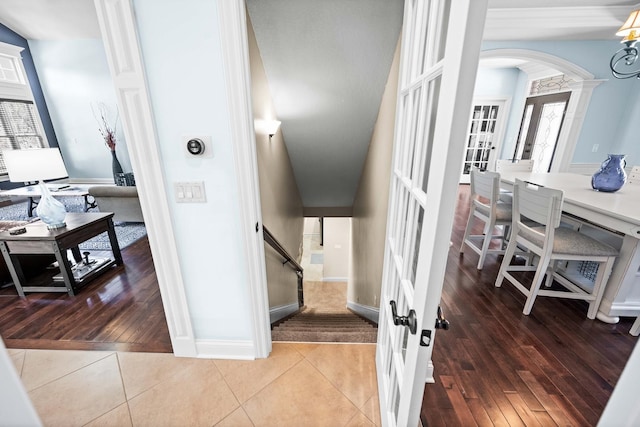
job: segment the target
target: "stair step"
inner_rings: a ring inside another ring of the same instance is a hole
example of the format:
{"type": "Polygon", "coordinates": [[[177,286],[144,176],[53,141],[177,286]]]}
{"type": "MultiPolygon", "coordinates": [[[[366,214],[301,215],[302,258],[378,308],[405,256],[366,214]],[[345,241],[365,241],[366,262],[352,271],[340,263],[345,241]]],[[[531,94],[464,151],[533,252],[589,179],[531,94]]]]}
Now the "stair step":
{"type": "Polygon", "coordinates": [[[370,323],[351,313],[316,313],[312,311],[304,311],[274,326],[272,332],[272,340],[277,341],[318,342],[342,342],[375,343],[377,339],[377,328],[370,323]]]}

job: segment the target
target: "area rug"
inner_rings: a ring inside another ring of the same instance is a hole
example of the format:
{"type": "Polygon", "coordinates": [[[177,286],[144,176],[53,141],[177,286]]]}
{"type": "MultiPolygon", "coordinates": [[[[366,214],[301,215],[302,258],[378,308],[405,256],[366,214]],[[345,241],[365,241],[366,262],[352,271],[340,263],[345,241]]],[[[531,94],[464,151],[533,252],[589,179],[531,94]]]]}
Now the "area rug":
{"type": "MultiPolygon", "coordinates": [[[[121,249],[125,248],[147,234],[146,229],[143,223],[136,223],[116,222],[114,224],[118,242],[121,249]]],[[[27,201],[5,206],[0,208],[0,220],[26,220],[30,219],[27,214],[27,201]]],[[[80,249],[89,250],[106,251],[110,250],[110,246],[107,233],[103,233],[83,243],[79,247],[80,249]]],[[[57,199],[61,201],[65,206],[68,212],[83,212],[83,200],[79,197],[62,197],[57,199]]],[[[99,212],[99,208],[93,208],[89,212],[99,212]]]]}

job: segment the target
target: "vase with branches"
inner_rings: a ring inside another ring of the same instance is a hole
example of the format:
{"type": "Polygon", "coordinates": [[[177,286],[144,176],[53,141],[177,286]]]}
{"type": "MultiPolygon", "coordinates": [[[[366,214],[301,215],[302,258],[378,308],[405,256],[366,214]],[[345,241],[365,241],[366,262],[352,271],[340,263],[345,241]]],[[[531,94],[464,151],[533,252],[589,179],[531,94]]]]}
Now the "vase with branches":
{"type": "Polygon", "coordinates": [[[105,103],[99,103],[92,106],[92,112],[99,125],[98,129],[103,139],[105,144],[110,150],[112,157],[112,171],[115,184],[119,183],[118,175],[124,173],[116,154],[116,134],[119,118],[118,110],[116,109],[115,116],[111,114],[109,109],[105,103]]]}

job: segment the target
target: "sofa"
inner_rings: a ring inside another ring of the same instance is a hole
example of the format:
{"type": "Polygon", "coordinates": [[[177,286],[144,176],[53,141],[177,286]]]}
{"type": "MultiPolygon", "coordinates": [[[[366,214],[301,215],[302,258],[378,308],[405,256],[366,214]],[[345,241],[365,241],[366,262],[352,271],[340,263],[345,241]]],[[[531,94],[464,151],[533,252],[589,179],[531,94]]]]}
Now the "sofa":
{"type": "Polygon", "coordinates": [[[86,191],[94,198],[98,208],[102,212],[114,212],[113,220],[117,222],[144,222],[138,196],[137,187],[133,186],[118,186],[104,185],[102,186],[92,186],[86,191]]]}

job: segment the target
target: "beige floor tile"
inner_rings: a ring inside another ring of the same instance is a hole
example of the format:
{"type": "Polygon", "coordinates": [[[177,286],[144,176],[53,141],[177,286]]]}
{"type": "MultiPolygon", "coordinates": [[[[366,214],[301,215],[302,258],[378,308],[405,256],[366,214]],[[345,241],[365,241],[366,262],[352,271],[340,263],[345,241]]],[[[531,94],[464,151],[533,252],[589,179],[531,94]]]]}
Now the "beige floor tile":
{"type": "Polygon", "coordinates": [[[254,426],[242,407],[240,407],[222,421],[215,426],[217,427],[250,427],[254,426]]]}
{"type": "Polygon", "coordinates": [[[362,413],[360,412],[354,416],[346,425],[346,427],[375,427],[375,425],[362,413]]]}
{"type": "Polygon", "coordinates": [[[65,376],[29,392],[32,401],[45,426],[62,426],[67,427],[83,425],[105,414],[125,402],[125,397],[118,366],[116,355],[112,354],[106,357],[65,376]]]}
{"type": "Polygon", "coordinates": [[[224,381],[213,360],[195,360],[192,364],[174,375],[170,378],[163,381],[129,401],[129,406],[134,426],[187,426],[192,427],[205,426],[210,427],[225,418],[239,406],[237,399],[224,381]]]}
{"type": "MultiPolygon", "coordinates": [[[[306,355],[310,353],[317,348],[317,347],[322,344],[308,343],[290,343],[289,345],[293,346],[302,356],[306,357],[306,355]]],[[[272,344],[274,345],[274,346],[279,344],[276,343],[272,344]]]]}
{"type": "Polygon", "coordinates": [[[113,352],[91,351],[44,350],[26,350],[22,372],[22,380],[27,390],[33,390],[38,387],[48,383],[114,354],[113,352]]]}
{"type": "Polygon", "coordinates": [[[380,409],[378,395],[377,390],[376,393],[360,408],[363,414],[369,419],[377,426],[381,426],[380,409]]]}
{"type": "Polygon", "coordinates": [[[128,406],[126,403],[124,403],[100,417],[85,425],[85,427],[131,427],[132,425],[131,419],[128,406]]]}
{"type": "Polygon", "coordinates": [[[377,392],[375,364],[375,345],[362,344],[358,345],[328,344],[319,347],[306,356],[306,360],[313,364],[323,375],[359,408],[377,392]]]}
{"type": "Polygon", "coordinates": [[[253,423],[257,426],[343,426],[358,412],[357,408],[306,360],[301,362],[274,381],[245,403],[244,408],[253,423]]]}
{"type": "Polygon", "coordinates": [[[9,351],[9,357],[10,357],[18,375],[21,376],[26,352],[25,350],[21,350],[17,351],[9,351]]]}
{"type": "Polygon", "coordinates": [[[126,395],[129,400],[159,383],[169,378],[199,361],[194,359],[176,357],[172,354],[162,353],[136,353],[120,352],[117,354],[120,365],[126,395]]]}
{"type": "Polygon", "coordinates": [[[244,403],[248,399],[267,385],[303,359],[302,355],[296,350],[294,345],[288,344],[274,344],[273,349],[268,358],[250,361],[216,360],[215,363],[240,403],[244,403]]]}

